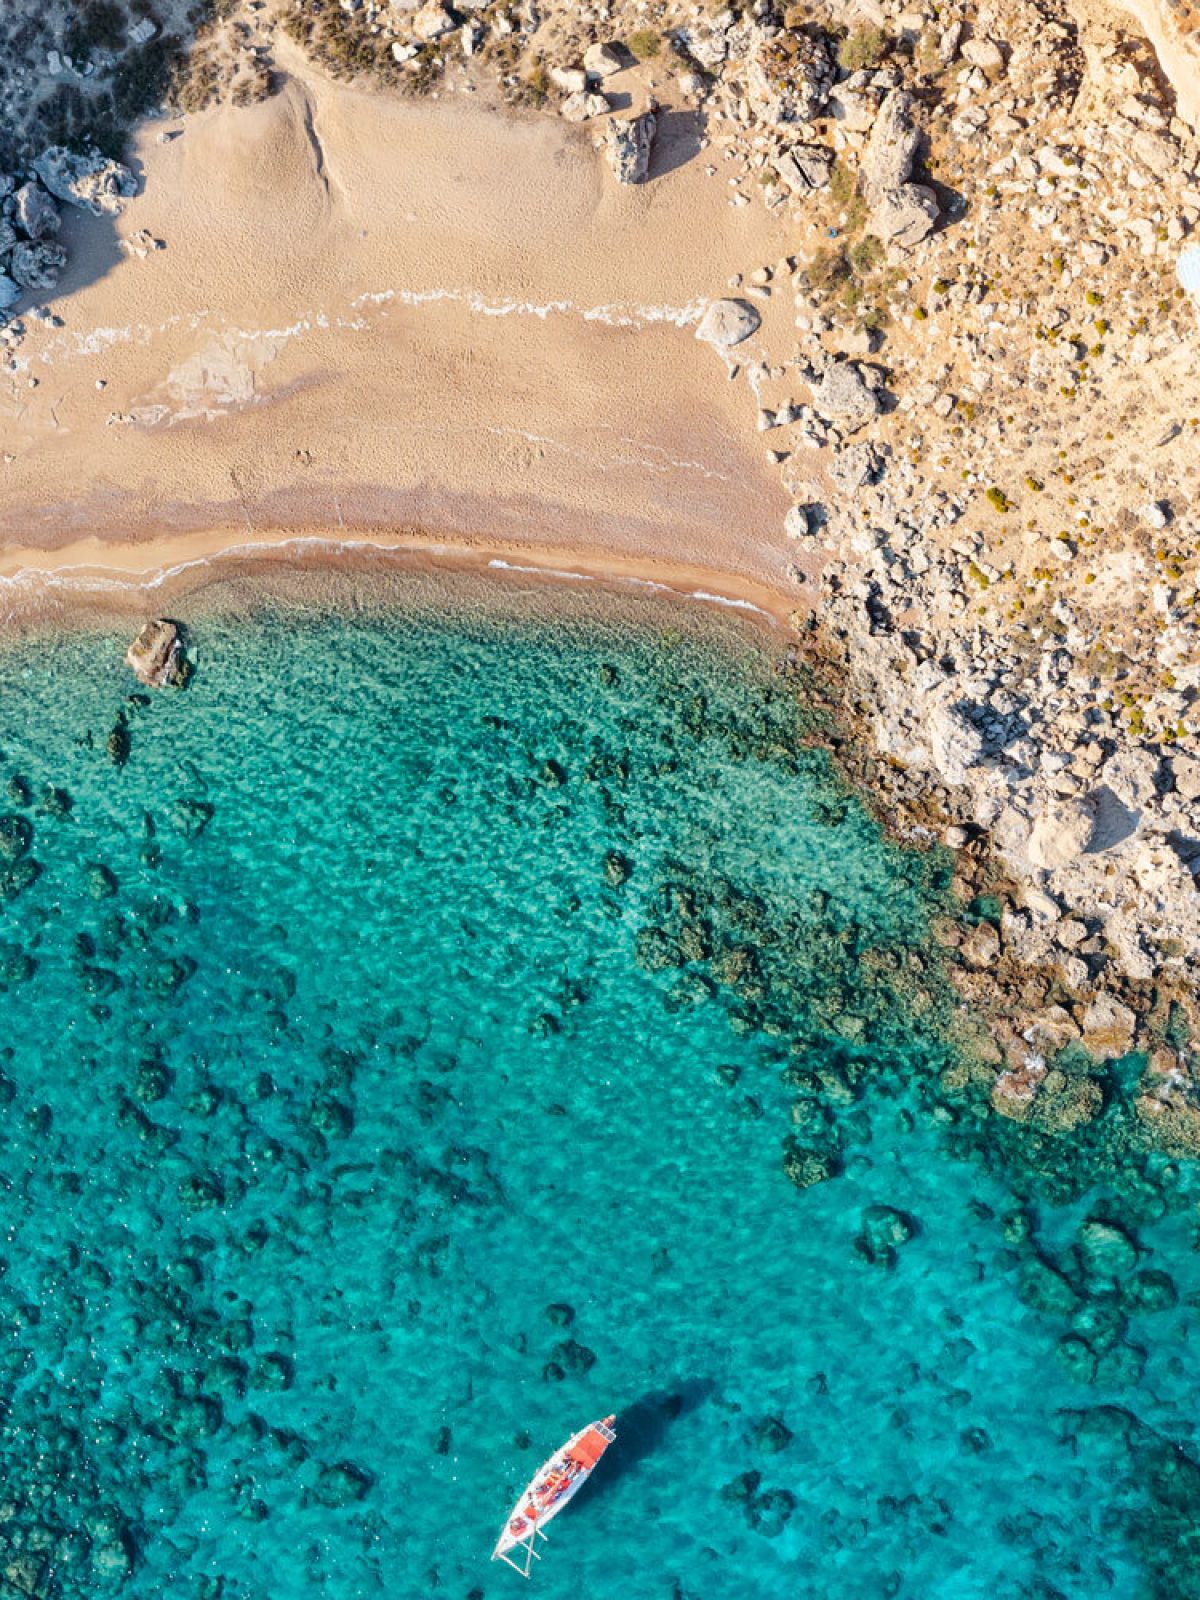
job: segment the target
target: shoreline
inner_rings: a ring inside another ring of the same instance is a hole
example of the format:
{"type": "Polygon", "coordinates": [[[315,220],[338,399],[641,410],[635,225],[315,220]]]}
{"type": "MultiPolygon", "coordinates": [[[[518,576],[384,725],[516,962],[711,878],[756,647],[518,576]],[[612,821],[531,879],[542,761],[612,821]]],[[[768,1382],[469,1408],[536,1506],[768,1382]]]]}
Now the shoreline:
{"type": "Polygon", "coordinates": [[[0,554],[0,593],[27,592],[26,605],[6,604],[2,624],[26,631],[47,620],[64,627],[85,625],[88,616],[147,617],[151,598],[175,605],[228,576],[262,578],[269,567],[363,573],[376,558],[398,570],[473,574],[504,583],[508,577],[548,584],[592,583],[613,591],[643,590],[678,601],[693,601],[743,615],[784,634],[795,636],[794,615],[805,606],[752,578],[710,566],[625,557],[609,552],[589,554],[576,548],[484,540],[462,541],[420,533],[376,535],[365,530],[288,533],[251,541],[228,530],[215,530],[203,539],[148,541],[121,547],[119,563],[113,546],[104,546],[106,559],[84,560],[83,551],[99,542],[89,539],[56,551],[6,551],[0,554]],[[32,554],[42,559],[36,566],[21,558],[32,554]]]}

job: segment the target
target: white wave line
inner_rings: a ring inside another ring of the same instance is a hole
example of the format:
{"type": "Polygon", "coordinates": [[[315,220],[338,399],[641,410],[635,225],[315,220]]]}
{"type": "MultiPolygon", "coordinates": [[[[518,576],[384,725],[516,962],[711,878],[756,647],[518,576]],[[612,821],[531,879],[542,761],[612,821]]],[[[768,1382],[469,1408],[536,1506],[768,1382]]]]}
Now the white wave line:
{"type": "MultiPolygon", "coordinates": [[[[368,539],[333,539],[316,534],[275,541],[261,541],[232,544],[210,555],[198,556],[142,574],[103,577],[82,566],[53,569],[23,568],[11,575],[0,575],[0,590],[31,586],[86,589],[101,592],[156,589],[183,573],[234,557],[264,555],[286,550],[313,548],[334,551],[372,551],[461,557],[471,551],[444,545],[415,546],[409,543],[386,544],[368,539]]],[[[696,600],[708,604],[750,612],[775,622],[770,612],[745,599],[723,596],[704,589],[690,590],[635,575],[596,575],[552,567],[517,563],[496,556],[487,562],[487,568],[585,583],[596,582],[616,583],[696,600]]]]}

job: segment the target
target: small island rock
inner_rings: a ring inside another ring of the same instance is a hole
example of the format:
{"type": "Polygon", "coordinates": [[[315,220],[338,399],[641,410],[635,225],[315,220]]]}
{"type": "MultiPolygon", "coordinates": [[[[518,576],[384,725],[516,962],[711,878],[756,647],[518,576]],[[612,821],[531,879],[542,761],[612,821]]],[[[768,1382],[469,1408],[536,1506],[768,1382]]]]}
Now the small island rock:
{"type": "Polygon", "coordinates": [[[142,683],[152,688],[180,684],[183,679],[183,650],[181,637],[175,624],[165,619],[156,619],[146,623],[126,652],[126,663],[142,683]]]}

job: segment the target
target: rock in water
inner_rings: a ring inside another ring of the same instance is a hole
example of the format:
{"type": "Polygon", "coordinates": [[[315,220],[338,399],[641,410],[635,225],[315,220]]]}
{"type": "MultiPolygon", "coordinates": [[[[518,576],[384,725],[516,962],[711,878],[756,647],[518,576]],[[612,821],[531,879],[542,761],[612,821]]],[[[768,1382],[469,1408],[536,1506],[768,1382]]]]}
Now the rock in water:
{"type": "Polygon", "coordinates": [[[651,109],[633,118],[614,118],[608,125],[607,154],[618,183],[635,184],[644,182],[648,174],[652,146],[657,127],[657,118],[655,110],[651,109]]]}
{"type": "Polygon", "coordinates": [[[755,332],[760,325],[761,317],[754,307],[742,300],[722,299],[710,303],[696,331],[696,337],[722,350],[737,345],[755,332]]]}
{"type": "Polygon", "coordinates": [[[127,650],[125,661],[143,684],[153,687],[181,684],[184,677],[182,643],[177,626],[168,620],[156,619],[147,623],[127,650]]]}
{"type": "Polygon", "coordinates": [[[123,210],[123,200],[136,194],[137,184],[132,172],[121,164],[94,151],[86,156],[77,155],[61,146],[50,146],[33,164],[34,171],[48,190],[59,199],[88,210],[97,215],[117,215],[123,210]]]}
{"type": "Polygon", "coordinates": [[[914,119],[914,98],[905,90],[891,90],[884,100],[874,124],[863,162],[866,196],[870,209],[869,231],[884,241],[911,248],[931,232],[940,213],[934,190],[909,181],[921,136],[914,119]]]}

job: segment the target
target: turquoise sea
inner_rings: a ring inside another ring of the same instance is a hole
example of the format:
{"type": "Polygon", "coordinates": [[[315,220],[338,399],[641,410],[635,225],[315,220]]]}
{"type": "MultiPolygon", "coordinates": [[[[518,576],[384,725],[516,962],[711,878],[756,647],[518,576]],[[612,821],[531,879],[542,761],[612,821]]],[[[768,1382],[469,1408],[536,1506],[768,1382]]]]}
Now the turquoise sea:
{"type": "Polygon", "coordinates": [[[1152,1156],[1086,1184],[1070,1180],[1071,1147],[1027,1165],[1011,1129],[989,1152],[937,1090],[950,998],[928,928],[944,901],[948,861],[891,845],[833,772],[801,693],[742,626],[689,609],[571,594],[531,602],[413,581],[377,604],[213,603],[192,616],[187,690],[140,695],[121,662],[127,630],[95,627],[13,642],[0,655],[0,1170],[4,1231],[0,1249],[0,1595],[210,1600],[514,1595],[523,1580],[488,1557],[512,1500],[539,1462],[584,1422],[616,1410],[619,1440],[551,1535],[533,1581],[547,1598],[1062,1600],[1200,1594],[1200,1275],[1192,1168],[1152,1156]]]}

